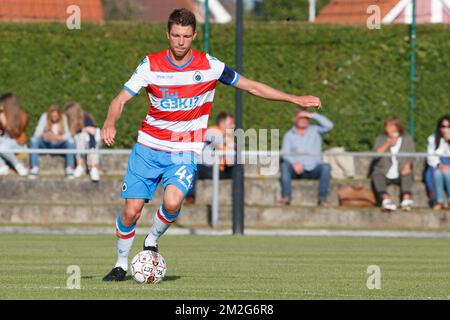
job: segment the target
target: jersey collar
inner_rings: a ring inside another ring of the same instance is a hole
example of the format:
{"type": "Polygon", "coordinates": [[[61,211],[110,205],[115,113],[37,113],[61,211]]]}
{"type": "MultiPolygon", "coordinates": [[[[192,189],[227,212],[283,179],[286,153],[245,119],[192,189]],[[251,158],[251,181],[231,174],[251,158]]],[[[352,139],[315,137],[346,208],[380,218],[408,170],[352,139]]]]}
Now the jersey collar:
{"type": "Polygon", "coordinates": [[[188,61],[184,64],[180,66],[174,63],[170,58],[168,54],[169,51],[167,49],[166,55],[166,59],[169,63],[172,66],[180,70],[188,66],[192,61],[194,57],[194,55],[191,48],[191,56],[188,61]]]}

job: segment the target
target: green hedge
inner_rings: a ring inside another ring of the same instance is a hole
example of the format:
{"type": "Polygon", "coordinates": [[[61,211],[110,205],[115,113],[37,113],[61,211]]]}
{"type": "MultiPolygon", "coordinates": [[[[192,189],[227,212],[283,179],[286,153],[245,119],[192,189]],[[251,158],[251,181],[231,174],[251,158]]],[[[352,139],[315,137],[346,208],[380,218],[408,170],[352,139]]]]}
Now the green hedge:
{"type": "MultiPolygon", "coordinates": [[[[351,150],[369,150],[375,137],[381,131],[384,118],[392,113],[400,116],[406,124],[408,113],[408,27],[403,25],[383,26],[381,30],[369,30],[363,26],[332,26],[282,22],[278,23],[249,23],[245,25],[244,44],[244,75],[292,93],[317,95],[323,99],[323,113],[334,121],[336,127],[327,137],[328,146],[342,145],[351,150]]],[[[0,24],[0,92],[12,91],[19,97],[23,105],[31,113],[31,122],[28,131],[32,132],[39,116],[53,102],[64,104],[74,100],[79,102],[102,124],[110,101],[130,76],[143,56],[150,52],[164,49],[166,45],[164,26],[157,24],[110,23],[102,26],[83,24],[81,30],[67,30],[64,24],[55,23],[31,24],[0,24]]],[[[416,138],[419,148],[424,150],[426,137],[433,132],[437,118],[450,110],[450,54],[449,27],[441,25],[418,26],[416,125],[416,138]]],[[[282,134],[290,127],[294,107],[285,103],[269,102],[245,94],[244,101],[244,128],[280,128],[282,134]]],[[[140,123],[147,110],[146,98],[142,94],[130,102],[118,124],[117,147],[130,147],[135,140],[140,123]]],[[[234,67],[234,26],[213,26],[211,36],[211,53],[234,67]]],[[[234,111],[234,90],[219,84],[211,120],[220,110],[234,111]]],[[[201,50],[201,31],[195,45],[201,50]]]]}

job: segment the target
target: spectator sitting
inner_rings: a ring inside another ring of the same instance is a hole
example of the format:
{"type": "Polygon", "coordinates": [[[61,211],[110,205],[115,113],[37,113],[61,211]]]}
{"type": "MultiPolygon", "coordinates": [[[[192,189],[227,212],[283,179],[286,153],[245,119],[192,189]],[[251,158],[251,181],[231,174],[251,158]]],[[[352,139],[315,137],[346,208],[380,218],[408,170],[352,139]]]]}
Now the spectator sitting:
{"type": "MultiPolygon", "coordinates": [[[[217,117],[216,122],[216,126],[209,127],[205,134],[205,146],[198,161],[197,172],[192,182],[192,186],[186,197],[186,203],[194,203],[196,194],[196,185],[197,179],[212,179],[214,159],[214,151],[220,151],[224,152],[234,150],[234,139],[233,130],[235,127],[234,117],[230,114],[226,112],[221,112],[217,117]]],[[[220,156],[219,173],[219,179],[230,179],[232,175],[232,171],[234,160],[233,156],[220,156]]]]}
{"type": "MultiPolygon", "coordinates": [[[[281,163],[281,178],[280,176],[282,198],[279,200],[279,204],[285,205],[289,205],[291,201],[291,180],[294,178],[315,179],[319,179],[318,202],[319,206],[329,206],[327,198],[331,173],[331,168],[329,164],[321,163],[321,156],[283,155],[281,163]]],[[[333,123],[326,117],[317,113],[312,113],[301,108],[296,113],[294,119],[294,127],[284,135],[282,147],[282,153],[311,153],[318,154],[322,152],[322,135],[333,129],[333,123]],[[315,125],[309,124],[310,118],[315,120],[319,123],[315,125]]]]}
{"type": "Polygon", "coordinates": [[[397,153],[406,153],[415,152],[415,145],[413,139],[405,132],[400,119],[397,117],[393,116],[386,119],[384,126],[384,134],[377,137],[375,142],[374,151],[380,153],[391,153],[392,157],[382,157],[374,159],[373,170],[371,176],[375,192],[381,202],[382,211],[395,211],[397,208],[396,204],[392,201],[387,191],[387,184],[395,184],[400,186],[401,192],[401,209],[409,211],[413,203],[411,196],[411,192],[413,181],[413,173],[412,169],[413,163],[413,158],[397,157],[397,153]]]}
{"type": "MultiPolygon", "coordinates": [[[[0,96],[0,149],[19,149],[25,147],[27,140],[26,129],[28,122],[28,117],[27,112],[23,111],[16,97],[10,93],[0,96]]],[[[26,176],[29,172],[20,161],[19,161],[14,153],[4,153],[0,153],[0,175],[7,175],[9,172],[9,168],[7,162],[15,169],[20,176],[26,176]]]]}
{"type": "MultiPolygon", "coordinates": [[[[42,148],[49,149],[73,149],[75,146],[74,141],[69,130],[66,116],[61,111],[60,106],[53,104],[49,106],[48,111],[42,114],[40,118],[31,141],[31,148],[34,149],[42,148]]],[[[29,178],[34,179],[39,176],[39,154],[32,153],[30,159],[30,166],[31,168],[29,178]]],[[[72,179],[74,178],[73,172],[74,158],[74,154],[65,154],[66,164],[66,174],[67,178],[72,179]]]]}
{"type": "Polygon", "coordinates": [[[444,189],[446,189],[448,202],[450,206],[450,115],[446,115],[439,119],[435,133],[428,137],[428,143],[427,152],[430,154],[437,154],[437,156],[427,156],[427,163],[428,167],[425,176],[425,181],[428,189],[432,197],[434,204],[433,208],[436,210],[442,210],[444,203],[444,189]]]}
{"type": "Polygon", "coordinates": [[[66,106],[65,113],[67,117],[69,129],[74,139],[76,148],[78,150],[89,150],[89,154],[85,157],[85,154],[77,154],[76,159],[76,168],[74,172],[74,177],[77,178],[83,175],[86,171],[86,162],[89,169],[90,176],[92,181],[99,181],[100,177],[98,167],[97,169],[98,161],[98,157],[96,151],[100,141],[100,129],[98,129],[92,116],[83,110],[79,103],[71,103],[66,106]]]}

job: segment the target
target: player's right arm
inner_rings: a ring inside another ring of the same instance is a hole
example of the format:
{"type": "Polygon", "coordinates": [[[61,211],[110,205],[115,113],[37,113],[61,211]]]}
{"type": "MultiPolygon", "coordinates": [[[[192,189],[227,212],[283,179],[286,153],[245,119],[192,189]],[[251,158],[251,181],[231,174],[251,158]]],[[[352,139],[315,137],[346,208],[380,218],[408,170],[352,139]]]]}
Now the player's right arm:
{"type": "Polygon", "coordinates": [[[115,140],[116,132],[115,126],[116,122],[120,117],[123,111],[125,104],[134,96],[126,90],[122,90],[112,101],[109,107],[107,117],[104,123],[103,127],[101,131],[101,137],[104,142],[109,146],[113,145],[115,140]]]}

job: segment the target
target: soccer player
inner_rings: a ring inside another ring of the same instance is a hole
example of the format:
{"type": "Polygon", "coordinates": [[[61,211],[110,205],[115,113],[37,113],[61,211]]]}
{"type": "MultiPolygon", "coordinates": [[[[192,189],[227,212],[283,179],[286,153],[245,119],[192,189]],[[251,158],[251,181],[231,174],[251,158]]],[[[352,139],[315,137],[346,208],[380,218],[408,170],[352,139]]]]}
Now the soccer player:
{"type": "Polygon", "coordinates": [[[297,96],[285,93],[258,82],[248,79],[234,71],[215,57],[193,50],[191,46],[196,37],[196,20],[194,14],[186,9],[177,9],[172,12],[169,18],[166,33],[169,45],[169,49],[146,56],[141,62],[134,73],[111,103],[101,134],[103,140],[109,146],[114,144],[116,133],[115,124],[121,114],[126,103],[144,87],[148,98],[150,107],[139,131],[137,142],[134,146],[128,161],[128,165],[122,187],[121,198],[125,199],[125,206],[116,221],[117,249],[117,261],[115,266],[102,280],[107,281],[123,281],[128,267],[128,258],[134,238],[136,225],[145,203],[152,199],[156,187],[162,181],[164,191],[162,204],[153,216],[153,224],[143,246],[144,250],[158,251],[157,240],[179,216],[182,203],[191,186],[192,179],[196,171],[196,156],[202,152],[204,134],[206,130],[217,82],[244,90],[251,94],[265,99],[290,102],[298,106],[319,108],[321,103],[319,98],[311,96],[297,96]]]}

